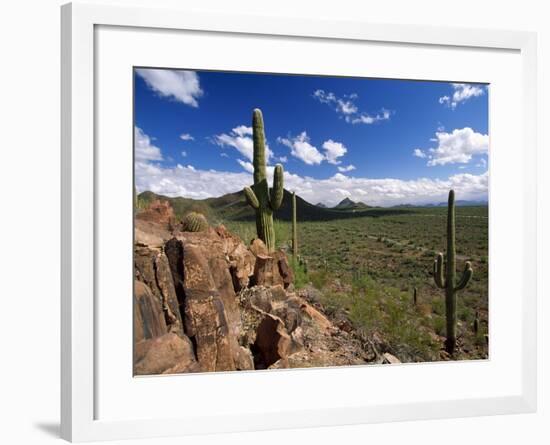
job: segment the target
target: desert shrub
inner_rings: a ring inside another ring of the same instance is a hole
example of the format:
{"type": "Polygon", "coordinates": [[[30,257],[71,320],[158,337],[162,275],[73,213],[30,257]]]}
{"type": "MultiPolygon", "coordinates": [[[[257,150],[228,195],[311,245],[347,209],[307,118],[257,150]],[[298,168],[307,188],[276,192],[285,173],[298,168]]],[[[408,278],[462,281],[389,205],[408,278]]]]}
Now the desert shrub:
{"type": "Polygon", "coordinates": [[[302,288],[309,283],[308,274],[304,266],[299,263],[294,257],[290,257],[290,265],[294,273],[294,286],[298,289],[302,288]]]}
{"type": "Polygon", "coordinates": [[[446,335],[445,334],[446,325],[445,318],[441,316],[434,316],[433,319],[433,328],[436,334],[442,336],[446,335]]]}
{"type": "Polygon", "coordinates": [[[309,279],[313,286],[318,289],[321,290],[325,287],[328,281],[328,272],[324,270],[320,269],[314,271],[309,274],[309,279]]]}
{"type": "Polygon", "coordinates": [[[292,233],[291,224],[288,222],[275,219],[274,218],[274,227],[276,246],[282,248],[291,246],[291,241],[292,233]]]}
{"type": "Polygon", "coordinates": [[[438,315],[444,315],[445,313],[445,307],[444,300],[441,298],[436,298],[431,302],[433,312],[438,315]]]}

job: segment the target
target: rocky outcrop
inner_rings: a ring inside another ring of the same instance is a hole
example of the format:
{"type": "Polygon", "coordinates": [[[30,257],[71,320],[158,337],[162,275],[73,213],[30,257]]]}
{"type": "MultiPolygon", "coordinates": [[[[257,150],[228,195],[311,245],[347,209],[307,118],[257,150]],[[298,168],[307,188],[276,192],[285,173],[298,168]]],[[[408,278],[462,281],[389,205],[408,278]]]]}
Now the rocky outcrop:
{"type": "Polygon", "coordinates": [[[250,279],[254,272],[255,262],[255,256],[242,242],[239,238],[232,234],[221,224],[215,229],[217,234],[222,242],[224,251],[229,262],[229,269],[235,292],[238,292],[248,287],[250,283],[250,279]]]}
{"type": "Polygon", "coordinates": [[[168,201],[156,199],[152,202],[144,209],[137,213],[136,218],[138,220],[153,222],[165,228],[172,228],[175,224],[176,220],[174,211],[171,205],[168,201]]]}
{"type": "Polygon", "coordinates": [[[133,318],[134,324],[134,341],[136,344],[144,340],[150,339],[164,335],[168,331],[166,326],[164,314],[159,299],[154,295],[149,287],[144,283],[136,280],[134,283],[134,314],[133,318]]]}
{"type": "Polygon", "coordinates": [[[196,372],[201,370],[195,358],[192,342],[185,336],[183,337],[173,333],[167,333],[167,334],[140,342],[135,345],[134,356],[134,374],[139,375],[162,374],[171,374],[187,372],[196,372]]]}
{"type": "Polygon", "coordinates": [[[284,324],[280,318],[270,314],[265,314],[257,329],[255,342],[252,347],[257,353],[257,367],[264,370],[281,359],[285,364],[290,353],[292,340],[286,329],[284,324]]]}
{"type": "MultiPolygon", "coordinates": [[[[314,363],[333,365],[335,352],[343,348],[331,346],[344,338],[339,337],[341,331],[305,299],[293,293],[293,273],[284,251],[268,252],[261,239],[253,240],[249,247],[224,227],[209,228],[199,232],[181,231],[175,226],[170,227],[173,212],[161,203],[154,203],[136,219],[134,253],[135,274],[134,319],[134,370],[137,375],[148,374],[246,370],[302,366],[314,363]]],[[[340,361],[350,364],[362,361],[359,355],[348,353],[340,361]]]]}
{"type": "Polygon", "coordinates": [[[228,311],[217,288],[207,259],[198,245],[184,245],[184,255],[183,259],[185,272],[183,285],[185,294],[185,332],[193,339],[196,346],[197,358],[203,371],[230,371],[236,369],[233,348],[236,344],[229,321],[228,311]]]}
{"type": "Polygon", "coordinates": [[[294,279],[293,273],[288,261],[286,254],[282,251],[268,252],[266,247],[260,239],[256,239],[251,243],[250,250],[254,255],[255,259],[254,272],[252,282],[254,285],[267,286],[274,286],[281,285],[286,289],[293,283],[294,279]]]}
{"type": "Polygon", "coordinates": [[[180,305],[175,290],[173,276],[167,256],[162,250],[137,245],[134,250],[134,262],[135,278],[146,285],[158,301],[163,312],[168,332],[173,332],[183,336],[183,324],[180,309],[180,305]]]}

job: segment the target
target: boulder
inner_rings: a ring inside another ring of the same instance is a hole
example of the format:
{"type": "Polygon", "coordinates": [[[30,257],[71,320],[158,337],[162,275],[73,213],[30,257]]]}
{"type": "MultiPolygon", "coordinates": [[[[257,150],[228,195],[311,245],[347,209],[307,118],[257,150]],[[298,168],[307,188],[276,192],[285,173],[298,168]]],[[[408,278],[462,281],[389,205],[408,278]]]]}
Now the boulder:
{"type": "Polygon", "coordinates": [[[168,239],[170,235],[168,231],[159,228],[159,226],[155,224],[143,221],[136,221],[134,232],[134,236],[135,244],[142,246],[146,246],[159,249],[164,245],[166,239],[168,239]]]}
{"type": "Polygon", "coordinates": [[[289,298],[288,301],[289,306],[294,307],[299,307],[303,315],[307,316],[312,322],[316,324],[321,331],[325,331],[333,329],[333,325],[329,319],[325,315],[305,301],[305,300],[299,297],[295,296],[289,298]]]}
{"type": "Polygon", "coordinates": [[[288,289],[290,285],[292,285],[294,281],[294,275],[293,271],[288,262],[288,259],[285,253],[281,250],[274,253],[274,259],[278,267],[278,271],[282,281],[284,289],[288,289]]]}
{"type": "Polygon", "coordinates": [[[240,238],[228,231],[223,225],[220,225],[214,230],[222,242],[222,250],[229,262],[231,274],[233,279],[235,291],[238,292],[249,285],[250,278],[253,274],[254,270],[255,257],[251,251],[243,243],[240,238]]]}
{"type": "Polygon", "coordinates": [[[287,289],[294,282],[294,275],[289,263],[285,252],[281,250],[273,252],[269,252],[263,242],[259,239],[254,239],[251,244],[250,250],[255,257],[254,273],[251,285],[274,286],[280,285],[287,289]]]}
{"type": "Polygon", "coordinates": [[[296,330],[302,323],[302,317],[300,311],[294,308],[285,305],[283,306],[277,307],[272,310],[271,313],[279,318],[283,321],[286,331],[290,334],[296,330]]]}
{"type": "Polygon", "coordinates": [[[165,228],[172,230],[175,225],[176,220],[174,211],[171,205],[168,201],[158,199],[151,202],[148,207],[138,213],[135,218],[138,220],[153,222],[159,224],[165,228]]]}
{"type": "Polygon", "coordinates": [[[265,314],[265,316],[259,325],[256,334],[256,339],[252,349],[256,352],[256,369],[266,369],[278,361],[282,360],[282,367],[286,367],[285,364],[291,349],[291,338],[285,328],[282,319],[270,314],[265,314]]]}
{"type": "Polygon", "coordinates": [[[184,246],[184,254],[183,258],[184,266],[185,315],[185,331],[188,336],[193,339],[196,346],[197,359],[203,371],[230,371],[236,369],[234,357],[238,352],[234,349],[237,344],[237,339],[230,330],[223,301],[216,287],[208,262],[199,246],[188,244],[184,246]]]}
{"type": "Polygon", "coordinates": [[[164,335],[168,332],[163,311],[159,299],[154,295],[149,287],[145,283],[135,280],[134,283],[134,316],[133,320],[134,324],[134,344],[144,340],[150,339],[164,335]]]}
{"type": "Polygon", "coordinates": [[[272,309],[272,296],[271,289],[261,286],[255,286],[255,287],[248,289],[242,293],[242,297],[246,299],[247,303],[253,308],[259,311],[269,313],[272,309]]]}
{"type": "Polygon", "coordinates": [[[248,250],[244,244],[238,243],[233,249],[229,251],[228,255],[230,267],[230,272],[232,277],[233,285],[235,292],[239,292],[249,286],[250,278],[254,274],[255,256],[248,250]]]}
{"type": "Polygon", "coordinates": [[[134,354],[134,375],[168,374],[190,372],[199,372],[200,368],[195,358],[191,341],[185,336],[180,336],[173,333],[168,333],[162,336],[139,342],[135,345],[134,354]]]}
{"type": "Polygon", "coordinates": [[[272,286],[270,289],[273,301],[278,302],[286,301],[288,297],[288,295],[284,288],[280,285],[275,285],[277,286],[272,286]]]}
{"type": "Polygon", "coordinates": [[[239,345],[237,352],[235,363],[236,367],[236,370],[255,370],[254,363],[254,359],[252,353],[249,349],[239,345]]]}
{"type": "Polygon", "coordinates": [[[173,275],[168,258],[162,250],[136,245],[134,251],[134,259],[136,279],[146,284],[148,287],[157,298],[161,305],[169,332],[172,332],[183,335],[183,323],[181,315],[180,306],[174,285],[173,275]]]}
{"type": "Polygon", "coordinates": [[[398,359],[398,358],[391,354],[387,352],[383,354],[383,363],[388,364],[398,364],[402,362],[398,359]]]}
{"type": "Polygon", "coordinates": [[[237,302],[237,299],[229,267],[227,260],[218,256],[214,256],[209,258],[208,262],[214,285],[223,304],[229,329],[232,334],[235,338],[238,336],[240,328],[240,314],[237,302]]]}
{"type": "Polygon", "coordinates": [[[278,267],[273,257],[273,256],[261,254],[256,255],[253,284],[257,286],[272,286],[283,283],[282,279],[278,271],[278,267]]]}
{"type": "Polygon", "coordinates": [[[253,239],[250,245],[250,250],[253,255],[257,257],[259,255],[268,256],[269,252],[266,245],[264,243],[261,239],[257,238],[256,238],[254,239],[253,239]]]}

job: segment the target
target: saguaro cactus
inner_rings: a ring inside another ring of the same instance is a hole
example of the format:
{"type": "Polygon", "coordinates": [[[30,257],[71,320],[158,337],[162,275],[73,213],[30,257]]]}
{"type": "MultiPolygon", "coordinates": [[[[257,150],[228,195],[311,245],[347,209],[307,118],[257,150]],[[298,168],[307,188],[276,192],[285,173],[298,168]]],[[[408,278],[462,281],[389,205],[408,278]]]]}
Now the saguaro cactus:
{"type": "Polygon", "coordinates": [[[295,258],[298,254],[298,249],[297,228],[297,221],[296,198],[296,194],[297,193],[293,192],[292,199],[292,249],[293,255],[295,258]]]}
{"type": "Polygon", "coordinates": [[[275,237],[273,223],[273,212],[277,210],[281,206],[284,191],[283,187],[283,168],[281,164],[276,165],[274,172],[273,188],[269,190],[266,173],[265,139],[263,119],[261,110],[255,109],[253,112],[253,149],[254,183],[253,188],[245,187],[244,191],[248,204],[254,208],[256,212],[256,219],[257,235],[265,244],[270,252],[275,249],[275,237]]]}
{"type": "Polygon", "coordinates": [[[457,291],[464,289],[470,280],[473,274],[473,270],[470,262],[466,262],[464,270],[458,284],[456,281],[456,259],[455,236],[455,214],[454,191],[450,189],[448,200],[447,233],[447,249],[446,256],[445,275],[443,268],[443,254],[439,253],[434,262],[434,280],[437,286],[445,290],[446,324],[447,337],[445,343],[446,350],[449,354],[453,354],[456,346],[456,298],[457,291]]]}

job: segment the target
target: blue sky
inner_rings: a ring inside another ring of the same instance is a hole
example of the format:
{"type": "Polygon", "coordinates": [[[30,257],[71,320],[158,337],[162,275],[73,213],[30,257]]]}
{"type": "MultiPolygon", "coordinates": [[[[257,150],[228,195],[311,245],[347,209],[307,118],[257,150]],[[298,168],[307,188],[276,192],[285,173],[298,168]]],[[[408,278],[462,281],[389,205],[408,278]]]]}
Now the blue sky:
{"type": "Polygon", "coordinates": [[[443,201],[449,188],[454,188],[459,199],[487,199],[488,169],[488,87],[477,84],[358,78],[146,69],[135,69],[135,127],[136,183],[139,191],[148,190],[167,195],[205,198],[239,190],[251,182],[251,115],[254,108],[262,109],[270,152],[269,165],[284,164],[286,189],[293,190],[312,203],[321,202],[332,205],[347,197],[373,205],[418,204],[443,201]]]}

